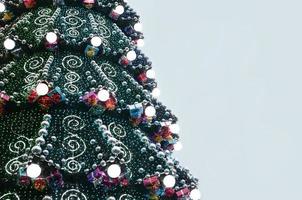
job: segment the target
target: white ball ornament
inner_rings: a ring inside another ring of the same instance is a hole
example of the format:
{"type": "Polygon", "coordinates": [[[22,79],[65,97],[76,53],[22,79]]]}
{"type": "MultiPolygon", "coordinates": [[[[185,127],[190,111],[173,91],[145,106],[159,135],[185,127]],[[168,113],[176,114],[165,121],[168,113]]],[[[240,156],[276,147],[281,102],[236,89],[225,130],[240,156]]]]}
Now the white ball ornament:
{"type": "Polygon", "coordinates": [[[92,36],[91,43],[94,47],[98,47],[101,46],[102,42],[102,39],[100,37],[96,36],[94,36],[93,38],[92,36]]]}
{"type": "Polygon", "coordinates": [[[158,98],[160,96],[160,92],[161,93],[159,88],[155,88],[152,90],[152,94],[153,98],[158,98]]]}
{"type": "Polygon", "coordinates": [[[143,39],[138,39],[136,42],[136,43],[138,47],[142,47],[146,44],[145,43],[143,39]]]}
{"type": "Polygon", "coordinates": [[[178,124],[171,124],[169,127],[170,131],[175,134],[178,134],[180,132],[180,128],[178,124]]]}
{"type": "Polygon", "coordinates": [[[39,177],[42,171],[41,167],[37,164],[30,164],[27,168],[26,172],[28,177],[35,179],[35,178],[39,177]]]}
{"type": "Polygon", "coordinates": [[[166,188],[173,188],[175,186],[176,182],[176,181],[175,177],[171,175],[168,175],[164,177],[163,182],[166,188]]]}
{"type": "Polygon", "coordinates": [[[152,106],[147,106],[145,110],[145,115],[148,117],[152,117],[156,116],[156,109],[152,106]]]}
{"type": "Polygon", "coordinates": [[[103,102],[107,101],[110,97],[110,94],[107,90],[103,89],[99,91],[97,95],[99,100],[103,102]]]}
{"type": "Polygon", "coordinates": [[[15,41],[9,38],[7,38],[4,42],[3,44],[5,48],[5,49],[9,50],[13,50],[14,49],[16,45],[15,41]]]}
{"type": "Polygon", "coordinates": [[[107,170],[107,175],[108,173],[109,177],[114,178],[118,178],[120,176],[121,172],[121,167],[117,164],[113,164],[109,166],[107,170]]]}
{"type": "Polygon", "coordinates": [[[143,28],[143,25],[142,24],[138,22],[138,24],[137,22],[134,26],[134,30],[139,31],[137,32],[142,32],[143,28]]]}
{"type": "Polygon", "coordinates": [[[5,11],[6,9],[6,7],[4,3],[2,2],[0,2],[0,13],[5,11]]]}
{"type": "Polygon", "coordinates": [[[58,38],[57,34],[53,32],[50,32],[46,34],[46,41],[51,44],[53,44],[57,42],[58,38]]]}
{"type": "Polygon", "coordinates": [[[114,10],[114,12],[120,15],[124,13],[125,10],[123,6],[122,5],[118,5],[114,10]]]}
{"type": "Polygon", "coordinates": [[[193,200],[200,200],[201,198],[201,194],[199,190],[197,189],[193,189],[190,193],[190,198],[193,200]]]}
{"type": "Polygon", "coordinates": [[[39,96],[43,96],[47,94],[49,92],[49,88],[47,84],[45,83],[39,83],[36,87],[36,91],[39,96]]]}
{"type": "Polygon", "coordinates": [[[128,52],[127,55],[127,59],[130,61],[134,61],[135,60],[137,56],[135,51],[132,50],[128,52]]]}
{"type": "Polygon", "coordinates": [[[147,78],[151,79],[155,79],[156,75],[155,71],[153,69],[149,69],[146,73],[147,78]]]}
{"type": "Polygon", "coordinates": [[[175,145],[174,143],[174,150],[177,151],[181,151],[183,147],[182,143],[179,141],[178,142],[177,141],[175,145]]]}

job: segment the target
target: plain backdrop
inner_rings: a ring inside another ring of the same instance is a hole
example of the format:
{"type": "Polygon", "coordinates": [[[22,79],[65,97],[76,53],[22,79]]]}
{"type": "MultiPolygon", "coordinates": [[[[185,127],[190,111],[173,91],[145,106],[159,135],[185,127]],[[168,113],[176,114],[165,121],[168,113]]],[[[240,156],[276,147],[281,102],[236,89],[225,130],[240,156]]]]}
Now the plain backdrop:
{"type": "Polygon", "coordinates": [[[157,73],[157,79],[162,93],[160,100],[171,109],[180,119],[183,150],[175,155],[183,165],[188,167],[194,175],[200,179],[200,187],[204,200],[302,200],[302,78],[302,23],[301,1],[285,0],[186,0],[182,1],[170,0],[129,0],[129,4],[139,13],[143,24],[146,44],[143,50],[150,58],[157,73]]]}

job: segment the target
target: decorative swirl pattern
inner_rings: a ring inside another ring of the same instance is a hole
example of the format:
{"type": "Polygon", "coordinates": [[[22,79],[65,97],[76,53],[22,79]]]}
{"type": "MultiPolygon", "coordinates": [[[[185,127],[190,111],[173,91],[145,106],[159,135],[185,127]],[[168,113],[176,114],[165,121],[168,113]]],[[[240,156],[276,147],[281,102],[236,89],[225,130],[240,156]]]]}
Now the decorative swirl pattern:
{"type": "Polygon", "coordinates": [[[28,60],[24,63],[24,67],[23,67],[25,71],[25,72],[30,73],[36,73],[41,69],[42,69],[44,63],[44,59],[45,58],[36,56],[34,57],[33,57],[28,60]]]}
{"type": "Polygon", "coordinates": [[[79,88],[71,82],[64,84],[64,87],[65,89],[69,94],[74,95],[78,93],[79,92],[79,88]]]}
{"type": "MultiPolygon", "coordinates": [[[[27,146],[26,142],[22,141],[23,140],[18,140],[18,141],[14,143],[10,143],[9,146],[9,150],[12,152],[17,154],[23,151],[27,148],[27,146]]],[[[18,139],[20,138],[19,136],[18,139]]]]}
{"type": "Polygon", "coordinates": [[[124,194],[120,196],[119,200],[135,200],[133,196],[128,194],[124,194]]]}
{"type": "Polygon", "coordinates": [[[78,10],[71,8],[70,10],[69,8],[66,12],[66,15],[79,15],[79,10],[78,10]]]}
{"type": "Polygon", "coordinates": [[[30,84],[31,84],[37,81],[39,77],[39,75],[37,74],[30,74],[24,78],[25,83],[30,84]]]}
{"type": "Polygon", "coordinates": [[[35,25],[42,26],[43,26],[49,23],[49,21],[50,17],[48,15],[45,15],[37,17],[34,21],[35,25]]]}
{"type": "Polygon", "coordinates": [[[50,15],[52,12],[53,11],[49,8],[44,8],[38,11],[38,15],[50,15]]]}
{"type": "Polygon", "coordinates": [[[83,25],[83,20],[80,18],[74,15],[70,15],[66,17],[65,16],[64,21],[65,23],[73,27],[79,27],[83,25]]]}
{"type": "Polygon", "coordinates": [[[70,82],[76,82],[80,80],[80,78],[79,74],[78,74],[74,72],[69,72],[65,75],[65,79],[70,82]]]}
{"type": "Polygon", "coordinates": [[[68,172],[72,174],[79,173],[81,171],[82,167],[80,163],[72,158],[68,158],[70,159],[67,159],[65,166],[66,167],[68,172]]]}
{"type": "Polygon", "coordinates": [[[19,160],[20,159],[25,155],[20,155],[22,156],[19,156],[15,158],[12,159],[6,163],[5,168],[6,173],[10,175],[16,174],[19,170],[20,166],[24,163],[19,160]]]}
{"type": "Polygon", "coordinates": [[[61,199],[62,200],[87,200],[87,198],[83,193],[78,190],[74,189],[69,189],[71,190],[68,190],[62,194],[61,199]]]}
{"type": "Polygon", "coordinates": [[[105,85],[108,89],[109,90],[113,92],[116,92],[118,89],[117,85],[113,82],[110,80],[109,80],[105,82],[105,85]]]}
{"type": "Polygon", "coordinates": [[[19,136],[18,138],[17,136],[17,141],[10,143],[8,147],[9,147],[10,152],[11,152],[18,155],[18,156],[8,161],[5,166],[5,171],[10,175],[12,175],[18,172],[19,169],[21,164],[23,164],[23,161],[19,161],[25,158],[24,157],[27,148],[31,148],[30,139],[24,136],[19,136]]]}
{"type": "Polygon", "coordinates": [[[98,33],[103,39],[108,38],[112,37],[111,36],[111,32],[107,25],[106,26],[106,22],[105,18],[104,18],[100,16],[95,16],[97,24],[98,24],[98,33]]]}
{"type": "Polygon", "coordinates": [[[65,138],[64,139],[62,146],[63,144],[64,149],[69,150],[67,151],[72,152],[73,155],[78,155],[78,156],[74,156],[74,158],[79,156],[82,155],[86,148],[86,145],[83,139],[82,139],[76,135],[72,135],[65,138]]]}
{"type": "Polygon", "coordinates": [[[83,139],[78,136],[77,133],[85,127],[85,124],[83,120],[79,117],[75,115],[71,115],[66,117],[65,117],[62,122],[64,130],[70,134],[69,136],[65,137],[63,142],[62,145],[63,147],[70,155],[66,160],[64,163],[64,168],[70,173],[77,173],[81,171],[82,167],[79,161],[75,159],[83,155],[86,151],[87,147],[83,139]]]}
{"type": "Polygon", "coordinates": [[[72,38],[77,38],[80,34],[80,33],[77,29],[83,26],[84,22],[81,18],[76,15],[78,15],[80,14],[78,10],[74,9],[70,9],[66,11],[66,15],[67,15],[64,19],[63,17],[64,23],[65,23],[69,26],[70,26],[66,31],[67,35],[72,38]]]}
{"type": "Polygon", "coordinates": [[[0,200],[20,200],[20,197],[15,193],[9,193],[2,195],[0,198],[0,200]]]}
{"type": "Polygon", "coordinates": [[[113,66],[108,63],[105,63],[101,64],[101,67],[104,73],[106,73],[107,76],[112,77],[116,77],[117,72],[116,71],[113,66]]]}
{"type": "Polygon", "coordinates": [[[66,31],[69,36],[73,38],[77,38],[80,34],[79,31],[73,28],[68,28],[66,31]]]}
{"type": "Polygon", "coordinates": [[[68,55],[70,56],[67,56],[63,58],[62,63],[63,67],[67,69],[68,70],[73,70],[79,68],[83,65],[83,61],[77,56],[73,55],[68,55]]]}
{"type": "Polygon", "coordinates": [[[71,70],[74,70],[81,67],[83,65],[83,61],[77,56],[73,55],[70,55],[63,58],[62,63],[63,67],[67,69],[69,71],[65,76],[65,80],[66,78],[67,82],[64,86],[65,90],[69,93],[73,95],[77,94],[79,92],[79,88],[74,83],[78,82],[80,79],[80,75],[75,72],[71,70]]]}
{"type": "Polygon", "coordinates": [[[85,126],[85,124],[83,120],[79,117],[75,115],[70,115],[66,117],[63,120],[63,124],[64,130],[70,133],[75,133],[73,132],[78,131],[84,128],[85,126]]]}
{"type": "Polygon", "coordinates": [[[47,28],[47,26],[43,26],[43,27],[38,28],[32,32],[36,35],[34,36],[37,36],[39,38],[43,37],[48,31],[47,28]]]}
{"type": "Polygon", "coordinates": [[[132,154],[126,145],[120,141],[117,141],[119,142],[115,145],[121,148],[120,149],[122,153],[123,157],[122,158],[124,159],[125,163],[127,163],[131,162],[132,158],[132,154]]]}
{"type": "Polygon", "coordinates": [[[98,31],[99,35],[103,38],[110,38],[111,37],[111,33],[108,27],[107,27],[103,25],[99,25],[98,27],[98,31]]]}
{"type": "Polygon", "coordinates": [[[108,128],[111,133],[115,136],[121,138],[125,137],[126,136],[126,132],[123,126],[119,124],[117,124],[114,122],[113,122],[109,124],[108,128]]]}

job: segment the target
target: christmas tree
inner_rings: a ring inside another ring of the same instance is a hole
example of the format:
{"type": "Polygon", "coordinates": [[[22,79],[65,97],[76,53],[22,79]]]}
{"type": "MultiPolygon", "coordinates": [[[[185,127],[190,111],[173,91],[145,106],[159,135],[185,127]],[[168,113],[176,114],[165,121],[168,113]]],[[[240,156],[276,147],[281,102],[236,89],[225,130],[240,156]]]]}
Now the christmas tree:
{"type": "Polygon", "coordinates": [[[0,199],[43,200],[87,199],[91,200],[104,199],[113,200],[176,199],[180,200],[200,198],[196,179],[171,156],[179,141],[177,119],[168,109],[156,99],[159,93],[151,61],[138,49],[143,43],[142,27],[138,15],[122,0],[1,0],[0,5],[0,94],[0,199]]]}

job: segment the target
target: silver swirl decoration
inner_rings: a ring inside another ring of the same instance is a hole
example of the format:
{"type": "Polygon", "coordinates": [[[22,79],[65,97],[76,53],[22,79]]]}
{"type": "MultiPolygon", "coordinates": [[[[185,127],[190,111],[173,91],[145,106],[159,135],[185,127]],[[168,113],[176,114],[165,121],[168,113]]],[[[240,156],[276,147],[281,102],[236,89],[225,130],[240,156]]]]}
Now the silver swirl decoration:
{"type": "Polygon", "coordinates": [[[103,38],[110,38],[111,37],[111,33],[109,28],[103,25],[99,25],[98,28],[98,34],[103,38]]]}
{"type": "Polygon", "coordinates": [[[64,87],[67,92],[72,95],[74,95],[78,93],[79,92],[79,88],[74,84],[71,82],[64,84],[64,87]]]}
{"type": "Polygon", "coordinates": [[[77,38],[80,34],[79,31],[73,28],[68,28],[66,31],[68,35],[69,36],[73,38],[77,38]]]}
{"type": "Polygon", "coordinates": [[[50,16],[44,15],[46,16],[41,16],[37,17],[34,21],[34,24],[39,26],[43,26],[49,23],[50,16]]]}
{"type": "Polygon", "coordinates": [[[36,56],[31,58],[25,62],[23,67],[25,71],[25,72],[30,73],[36,73],[41,69],[43,68],[44,60],[44,59],[45,58],[36,56]]]}
{"type": "Polygon", "coordinates": [[[105,25],[106,21],[104,17],[99,15],[95,15],[97,16],[94,16],[96,20],[96,22],[100,25],[105,25]]]}
{"type": "Polygon", "coordinates": [[[71,8],[72,9],[68,9],[66,12],[66,15],[70,16],[71,15],[79,15],[79,10],[71,8]]]}
{"type": "Polygon", "coordinates": [[[82,26],[84,24],[82,19],[74,15],[70,15],[64,18],[64,22],[69,25],[76,28],[82,26]]]}
{"type": "Polygon", "coordinates": [[[81,67],[83,65],[83,61],[77,56],[73,55],[68,55],[70,56],[65,56],[62,61],[62,63],[63,67],[67,69],[69,71],[65,76],[65,78],[67,82],[64,86],[64,88],[69,94],[74,95],[78,93],[79,91],[79,89],[77,85],[74,84],[80,80],[80,75],[75,72],[71,70],[74,70],[81,67]]]}
{"type": "Polygon", "coordinates": [[[77,56],[73,55],[68,55],[70,56],[65,56],[62,61],[62,63],[63,67],[67,69],[68,70],[73,70],[79,68],[83,65],[83,61],[77,56]]]}
{"type": "Polygon", "coordinates": [[[85,127],[85,123],[84,122],[79,116],[74,115],[70,115],[64,118],[62,123],[65,131],[70,132],[68,133],[73,133],[82,129],[85,127]]]}
{"type": "Polygon", "coordinates": [[[111,77],[116,77],[117,72],[116,71],[113,66],[108,63],[105,63],[101,64],[102,71],[108,76],[111,77]]]}
{"type": "Polygon", "coordinates": [[[6,163],[5,168],[6,173],[10,175],[16,174],[19,170],[20,166],[24,163],[21,161],[20,161],[24,155],[20,155],[22,156],[19,156],[15,158],[12,159],[6,163]]]}
{"type": "Polygon", "coordinates": [[[72,38],[77,38],[80,34],[80,33],[77,29],[83,26],[84,22],[81,18],[76,15],[78,15],[80,14],[78,10],[74,9],[70,9],[66,11],[66,17],[64,17],[64,23],[65,23],[69,26],[70,26],[66,31],[67,35],[72,38]]]}
{"type": "Polygon", "coordinates": [[[32,73],[30,74],[24,78],[25,83],[28,84],[34,83],[39,79],[39,75],[34,73],[32,73]]]}
{"type": "Polygon", "coordinates": [[[45,37],[44,36],[48,31],[48,30],[47,26],[43,26],[43,27],[38,28],[33,31],[34,35],[39,38],[45,37]]]}
{"type": "Polygon", "coordinates": [[[126,163],[127,163],[131,162],[132,158],[132,154],[126,145],[120,141],[119,140],[115,146],[121,147],[120,148],[120,149],[122,153],[123,156],[122,156],[125,162],[126,163]]]}
{"type": "Polygon", "coordinates": [[[82,167],[80,163],[74,159],[70,158],[66,160],[66,164],[64,165],[68,172],[72,174],[79,173],[81,171],[82,167]]]}
{"type": "Polygon", "coordinates": [[[112,92],[116,92],[118,89],[117,85],[113,82],[110,80],[109,80],[105,82],[105,85],[108,89],[109,90],[112,92]]]}
{"type": "Polygon", "coordinates": [[[38,11],[38,15],[41,15],[39,16],[44,15],[50,15],[52,13],[52,9],[48,8],[44,8],[38,11]]]}
{"type": "Polygon", "coordinates": [[[63,144],[62,144],[64,149],[72,153],[72,155],[79,155],[77,156],[73,156],[73,158],[78,157],[83,154],[83,153],[86,149],[87,148],[85,143],[83,139],[76,135],[72,135],[65,138],[64,139],[63,144]]]}
{"type": "Polygon", "coordinates": [[[62,200],[87,200],[87,198],[83,193],[78,190],[74,189],[71,189],[66,191],[62,194],[61,199],[62,200]]]}
{"type": "Polygon", "coordinates": [[[69,72],[65,75],[65,79],[70,82],[76,82],[80,80],[80,75],[74,72],[69,72]]]}
{"type": "Polygon", "coordinates": [[[3,195],[0,197],[0,200],[20,200],[20,197],[15,193],[7,193],[3,195]]]}
{"type": "Polygon", "coordinates": [[[133,196],[128,194],[124,194],[120,196],[119,200],[135,200],[133,196]]]}
{"type": "Polygon", "coordinates": [[[64,138],[62,145],[63,149],[68,152],[65,154],[70,154],[63,164],[64,168],[70,173],[77,173],[81,171],[82,167],[79,161],[75,159],[83,155],[86,151],[87,147],[84,140],[77,135],[78,131],[82,130],[85,126],[85,124],[83,120],[79,117],[75,115],[70,115],[66,117],[65,117],[62,122],[64,130],[70,134],[70,135],[64,138]]]}
{"type": "Polygon", "coordinates": [[[110,44],[108,40],[103,38],[101,39],[103,40],[102,43],[104,46],[105,47],[110,47],[110,44]]]}
{"type": "Polygon", "coordinates": [[[123,126],[119,124],[117,124],[114,122],[113,122],[109,124],[108,128],[111,133],[112,134],[117,137],[122,138],[126,136],[126,132],[123,126]]]}
{"type": "Polygon", "coordinates": [[[51,18],[52,9],[46,8],[39,11],[38,12],[38,17],[34,20],[34,24],[35,24],[37,28],[33,31],[33,33],[38,39],[42,39],[47,32],[48,30],[48,25],[51,18]]]}
{"type": "Polygon", "coordinates": [[[9,146],[9,150],[14,153],[18,153],[26,149],[27,145],[26,144],[24,141],[18,141],[14,144],[10,144],[9,146]]]}
{"type": "Polygon", "coordinates": [[[13,142],[11,142],[8,146],[8,147],[10,151],[11,152],[18,155],[18,156],[8,161],[5,166],[5,171],[10,175],[17,173],[20,167],[23,163],[23,158],[26,153],[26,149],[29,148],[31,148],[30,139],[24,136],[19,136],[18,138],[17,136],[17,141],[13,142]]]}

